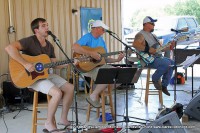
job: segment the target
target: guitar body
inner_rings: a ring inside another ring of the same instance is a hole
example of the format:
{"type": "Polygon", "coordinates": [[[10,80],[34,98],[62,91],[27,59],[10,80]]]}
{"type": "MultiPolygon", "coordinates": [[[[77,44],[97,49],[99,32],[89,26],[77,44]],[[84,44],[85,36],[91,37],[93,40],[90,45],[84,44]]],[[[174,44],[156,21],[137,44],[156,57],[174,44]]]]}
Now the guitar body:
{"type": "MultiPolygon", "coordinates": [[[[10,74],[13,84],[19,88],[23,88],[27,87],[31,85],[35,82],[40,79],[44,79],[48,78],[48,68],[44,68],[43,72],[38,73],[38,72],[35,71],[30,73],[22,65],[16,61],[14,59],[10,58],[9,65],[10,74]]],[[[51,62],[49,57],[48,56],[44,54],[37,56],[31,56],[22,54],[22,57],[26,60],[33,63],[37,63],[40,62],[44,64],[45,63],[49,63],[51,62]]]]}
{"type": "Polygon", "coordinates": [[[148,64],[153,63],[155,58],[147,53],[143,52],[138,53],[142,56],[142,60],[148,65],[148,64]]]}
{"type": "MultiPolygon", "coordinates": [[[[104,57],[103,57],[99,60],[98,61],[90,57],[87,57],[89,59],[87,59],[86,60],[86,56],[82,55],[83,54],[74,53],[73,56],[75,58],[80,58],[78,59],[85,58],[85,60],[84,62],[83,60],[77,64],[78,69],[83,72],[87,72],[92,70],[98,66],[100,66],[106,64],[104,57]]],[[[104,54],[106,53],[103,47],[91,48],[87,46],[83,46],[81,47],[90,51],[95,51],[99,53],[100,54],[104,54]]]]}

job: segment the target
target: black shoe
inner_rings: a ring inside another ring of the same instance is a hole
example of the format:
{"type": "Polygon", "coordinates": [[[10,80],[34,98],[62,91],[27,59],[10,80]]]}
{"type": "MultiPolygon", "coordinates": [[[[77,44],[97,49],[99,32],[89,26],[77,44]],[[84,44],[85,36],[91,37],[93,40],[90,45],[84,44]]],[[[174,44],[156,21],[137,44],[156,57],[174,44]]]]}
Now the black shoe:
{"type": "Polygon", "coordinates": [[[167,87],[163,86],[162,87],[162,92],[167,95],[170,96],[170,94],[167,89],[167,87]]]}
{"type": "Polygon", "coordinates": [[[157,90],[161,90],[162,89],[160,81],[152,81],[154,85],[154,86],[157,90]]]}

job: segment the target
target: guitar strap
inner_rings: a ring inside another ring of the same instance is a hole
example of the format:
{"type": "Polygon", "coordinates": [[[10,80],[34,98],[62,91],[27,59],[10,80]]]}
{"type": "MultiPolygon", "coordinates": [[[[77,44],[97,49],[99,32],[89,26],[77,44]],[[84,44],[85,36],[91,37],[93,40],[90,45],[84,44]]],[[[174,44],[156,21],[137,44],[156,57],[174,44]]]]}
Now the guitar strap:
{"type": "Polygon", "coordinates": [[[159,45],[161,46],[160,42],[158,40],[155,35],[151,33],[154,38],[159,45]]]}

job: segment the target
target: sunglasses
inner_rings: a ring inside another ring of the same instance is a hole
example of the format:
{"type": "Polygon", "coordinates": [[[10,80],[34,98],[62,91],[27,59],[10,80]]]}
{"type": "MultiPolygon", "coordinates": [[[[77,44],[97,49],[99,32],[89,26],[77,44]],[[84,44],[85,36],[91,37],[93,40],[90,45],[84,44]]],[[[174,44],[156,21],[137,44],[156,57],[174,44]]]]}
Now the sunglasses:
{"type": "Polygon", "coordinates": [[[155,23],[148,22],[149,24],[155,26],[155,23]]]}

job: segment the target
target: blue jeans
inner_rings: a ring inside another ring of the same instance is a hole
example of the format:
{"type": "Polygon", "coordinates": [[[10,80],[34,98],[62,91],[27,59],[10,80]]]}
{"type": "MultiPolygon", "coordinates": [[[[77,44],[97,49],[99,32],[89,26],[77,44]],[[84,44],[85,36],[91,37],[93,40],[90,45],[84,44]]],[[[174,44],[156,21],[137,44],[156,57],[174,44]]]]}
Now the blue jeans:
{"type": "Polygon", "coordinates": [[[153,68],[157,70],[155,72],[152,76],[152,81],[158,81],[162,76],[162,86],[163,86],[167,87],[169,83],[173,73],[174,67],[169,66],[172,65],[174,65],[174,61],[166,57],[155,57],[155,58],[154,62],[148,65],[149,68],[153,68]]]}

